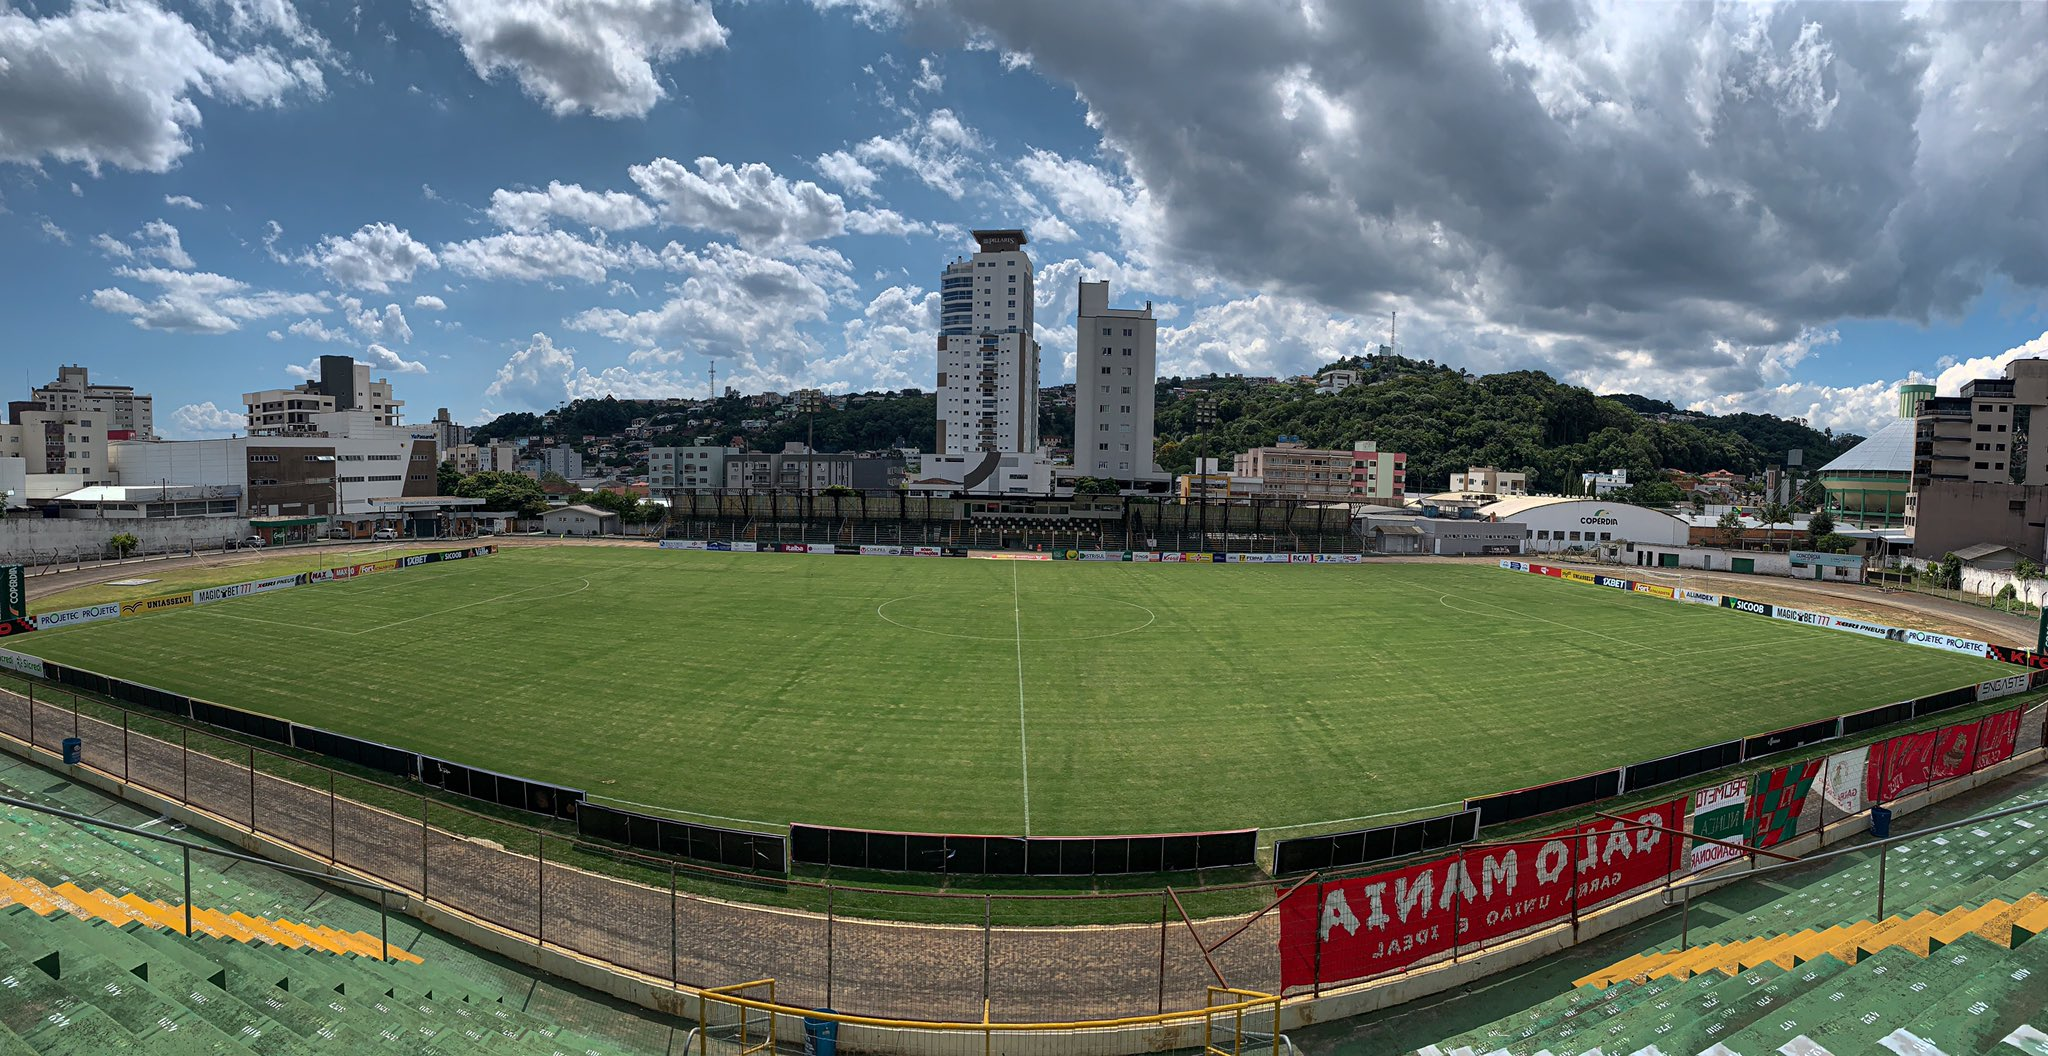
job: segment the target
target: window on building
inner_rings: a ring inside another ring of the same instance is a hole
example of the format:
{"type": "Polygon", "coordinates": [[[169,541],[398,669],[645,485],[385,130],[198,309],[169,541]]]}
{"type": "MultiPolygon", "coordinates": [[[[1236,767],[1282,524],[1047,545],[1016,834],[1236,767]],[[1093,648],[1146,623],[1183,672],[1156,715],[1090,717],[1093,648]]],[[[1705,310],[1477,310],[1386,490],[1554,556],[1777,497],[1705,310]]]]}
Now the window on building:
{"type": "Polygon", "coordinates": [[[1133,330],[1129,328],[1125,328],[1123,331],[1123,336],[1133,336],[1133,330]]]}
{"type": "Polygon", "coordinates": [[[1601,541],[1611,541],[1611,533],[1607,532],[1602,532],[1598,535],[1601,541]]]}
{"type": "Polygon", "coordinates": [[[1098,443],[1098,451],[1107,451],[1109,447],[1108,443],[1098,443]]]}
{"type": "Polygon", "coordinates": [[[1128,394],[1131,392],[1131,388],[1128,386],[1122,386],[1122,394],[1128,394]]]}
{"type": "Polygon", "coordinates": [[[1111,336],[1112,332],[1111,328],[1105,327],[1102,330],[1102,336],[1111,336]]]}
{"type": "Polygon", "coordinates": [[[1580,531],[1571,531],[1569,534],[1569,541],[1580,541],[1580,531]]]}
{"type": "Polygon", "coordinates": [[[1992,430],[1989,424],[1978,424],[1976,427],[1977,431],[1988,432],[1992,430]]]}
{"type": "Polygon", "coordinates": [[[1988,463],[1980,461],[1974,463],[1974,468],[1978,470],[1985,470],[1989,468],[1988,463]]]}
{"type": "Polygon", "coordinates": [[[1106,365],[1101,368],[1101,372],[1104,374],[1108,374],[1112,373],[1112,367],[1106,365]]]}

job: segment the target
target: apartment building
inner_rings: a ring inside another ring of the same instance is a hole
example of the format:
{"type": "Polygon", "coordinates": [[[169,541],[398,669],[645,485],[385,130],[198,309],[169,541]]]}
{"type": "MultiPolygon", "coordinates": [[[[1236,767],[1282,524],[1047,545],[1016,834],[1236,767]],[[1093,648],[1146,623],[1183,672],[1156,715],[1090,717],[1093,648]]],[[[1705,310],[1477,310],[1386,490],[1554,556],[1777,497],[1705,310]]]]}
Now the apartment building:
{"type": "Polygon", "coordinates": [[[274,436],[309,435],[316,431],[312,424],[314,415],[340,411],[369,413],[378,424],[397,427],[403,402],[394,397],[388,379],[370,379],[370,366],[345,355],[321,355],[318,360],[316,377],[292,388],[262,390],[242,395],[250,434],[274,436]]]}
{"type": "Polygon", "coordinates": [[[1505,471],[1493,466],[1468,466],[1467,472],[1451,474],[1449,491],[1455,493],[1485,494],[1501,497],[1529,495],[1529,488],[1526,473],[1505,471]]]}
{"type": "Polygon", "coordinates": [[[90,381],[88,367],[74,365],[60,366],[56,381],[31,389],[31,401],[42,405],[44,409],[72,419],[89,418],[95,421],[95,427],[119,439],[153,439],[153,399],[149,394],[137,394],[132,387],[95,384],[90,381]]]}
{"type": "Polygon", "coordinates": [[[1379,451],[1373,441],[1354,442],[1352,453],[1352,475],[1350,499],[1354,501],[1389,502],[1396,504],[1405,492],[1405,453],[1379,451]]]}
{"type": "Polygon", "coordinates": [[[1109,307],[1107,281],[1079,282],[1075,394],[1075,432],[1072,465],[1077,475],[1105,478],[1133,485],[1139,481],[1164,481],[1170,476],[1154,464],[1154,384],[1156,373],[1156,323],[1149,300],[1142,309],[1109,307]]]}
{"type": "Polygon", "coordinates": [[[815,493],[831,487],[845,487],[860,491],[894,490],[901,484],[906,462],[901,458],[867,457],[846,453],[814,453],[799,442],[788,442],[781,453],[733,453],[726,456],[724,485],[727,489],[795,494],[815,493]]]}
{"type": "Polygon", "coordinates": [[[942,317],[937,343],[937,448],[941,454],[960,455],[976,452],[1035,452],[1039,445],[1039,350],[1033,323],[1033,273],[1030,259],[1022,248],[1029,240],[1021,229],[974,230],[979,252],[947,265],[941,276],[942,317]]]}
{"type": "Polygon", "coordinates": [[[14,401],[9,403],[6,424],[0,426],[0,459],[20,458],[28,494],[35,497],[46,497],[91,484],[112,483],[107,460],[108,431],[99,411],[54,411],[37,401],[14,401]]]}
{"type": "Polygon", "coordinates": [[[1262,494],[1314,501],[1343,502],[1351,497],[1353,474],[1353,451],[1309,448],[1292,437],[1282,437],[1276,444],[1251,449],[1236,456],[1233,463],[1235,476],[1258,478],[1262,494]]]}
{"type": "Polygon", "coordinates": [[[650,448],[648,483],[653,492],[681,490],[687,491],[720,489],[726,485],[726,460],[743,452],[737,447],[697,446],[650,448]]]}

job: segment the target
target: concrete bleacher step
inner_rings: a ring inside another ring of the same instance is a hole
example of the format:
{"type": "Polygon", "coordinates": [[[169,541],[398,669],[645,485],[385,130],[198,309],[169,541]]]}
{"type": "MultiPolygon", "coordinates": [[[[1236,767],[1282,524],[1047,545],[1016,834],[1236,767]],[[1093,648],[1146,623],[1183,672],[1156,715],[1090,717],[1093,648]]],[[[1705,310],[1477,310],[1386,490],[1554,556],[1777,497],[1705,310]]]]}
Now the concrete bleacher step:
{"type": "Polygon", "coordinates": [[[1994,961],[2006,951],[1973,938],[1952,947],[1933,959],[1921,958],[1902,948],[1889,949],[1867,959],[1780,1010],[1725,1039],[1725,1048],[1739,1053],[1797,1051],[1800,1044],[1817,1045],[1820,1051],[1841,1053],[1881,1051],[1879,1041],[1897,1030],[1913,1031],[1929,1008],[1947,1001],[1973,979],[1981,964],[1994,961]]]}

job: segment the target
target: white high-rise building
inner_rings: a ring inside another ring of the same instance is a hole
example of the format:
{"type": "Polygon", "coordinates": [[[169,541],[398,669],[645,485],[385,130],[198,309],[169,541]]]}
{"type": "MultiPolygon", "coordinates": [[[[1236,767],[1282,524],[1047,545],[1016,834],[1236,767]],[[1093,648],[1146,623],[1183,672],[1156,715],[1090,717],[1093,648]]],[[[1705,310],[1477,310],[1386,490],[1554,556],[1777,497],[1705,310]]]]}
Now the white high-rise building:
{"type": "Polygon", "coordinates": [[[394,399],[388,379],[371,380],[369,364],[357,362],[347,355],[321,355],[318,360],[318,376],[291,389],[275,389],[243,394],[249,435],[307,435],[314,432],[312,414],[345,411],[370,414],[377,425],[397,427],[404,401],[394,399]]]}
{"type": "Polygon", "coordinates": [[[1039,447],[1039,348],[1033,330],[1033,275],[1031,261],[1021,247],[1028,241],[1022,229],[974,230],[980,250],[969,259],[949,263],[941,277],[942,317],[937,350],[937,448],[942,454],[959,455],[984,452],[1033,453],[1039,447]]]}
{"type": "Polygon", "coordinates": [[[1143,309],[1108,307],[1108,281],[1079,283],[1075,403],[1074,471],[1078,474],[1127,482],[1169,479],[1154,463],[1154,393],[1157,327],[1149,300],[1143,309]]]}

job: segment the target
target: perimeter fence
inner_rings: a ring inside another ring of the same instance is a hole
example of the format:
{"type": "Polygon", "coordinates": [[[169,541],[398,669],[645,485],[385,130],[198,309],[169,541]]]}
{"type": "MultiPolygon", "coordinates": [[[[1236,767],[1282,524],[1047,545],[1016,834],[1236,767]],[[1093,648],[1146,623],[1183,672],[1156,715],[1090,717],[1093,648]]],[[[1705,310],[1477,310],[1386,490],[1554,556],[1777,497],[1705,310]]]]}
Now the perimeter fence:
{"type": "Polygon", "coordinates": [[[1814,826],[1854,817],[1869,800],[1889,800],[1971,775],[2042,745],[2048,705],[2037,702],[1770,769],[1683,794],[1665,787],[1617,808],[1618,816],[1483,844],[1361,876],[1314,871],[1301,878],[1156,889],[1035,894],[895,889],[707,868],[595,845],[561,833],[450,805],[434,797],[65,691],[12,680],[0,695],[0,733],[57,757],[75,737],[83,765],[339,868],[414,893],[423,905],[457,911],[533,944],[594,959],[682,989],[774,978],[782,1005],[852,1009],[863,1015],[943,1022],[1065,1022],[1154,1015],[1204,1007],[1213,986],[1291,995],[1416,970],[1559,925],[1576,926],[1584,914],[1727,860],[1684,847],[1668,832],[1724,823],[1708,806],[1742,796],[1768,805],[1737,838],[1766,849],[1814,826]]]}

